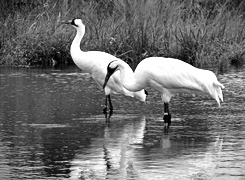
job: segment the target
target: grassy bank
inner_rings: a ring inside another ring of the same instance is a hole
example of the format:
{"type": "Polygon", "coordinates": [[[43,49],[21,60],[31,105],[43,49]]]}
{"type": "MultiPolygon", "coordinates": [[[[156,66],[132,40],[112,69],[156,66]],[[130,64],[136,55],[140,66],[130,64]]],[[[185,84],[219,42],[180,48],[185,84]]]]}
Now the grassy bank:
{"type": "Polygon", "coordinates": [[[70,45],[75,34],[74,28],[68,26],[60,25],[60,21],[71,19],[75,17],[82,18],[86,26],[86,33],[81,45],[82,50],[96,50],[105,51],[115,55],[130,63],[133,68],[144,58],[151,56],[158,56],[178,58],[191,64],[197,67],[206,68],[210,68],[216,71],[223,72],[229,70],[231,64],[237,64],[241,67],[245,62],[245,30],[245,18],[243,10],[245,5],[241,3],[233,4],[229,1],[226,2],[222,1],[203,0],[195,1],[167,0],[163,1],[157,0],[148,0],[144,1],[138,0],[133,1],[127,0],[117,0],[111,1],[101,0],[85,1],[73,0],[65,10],[63,5],[57,2],[61,1],[36,5],[28,11],[24,11],[20,9],[2,15],[0,29],[2,32],[0,39],[0,65],[9,66],[17,66],[22,65],[26,66],[41,65],[68,64],[72,63],[69,52],[70,45]]]}

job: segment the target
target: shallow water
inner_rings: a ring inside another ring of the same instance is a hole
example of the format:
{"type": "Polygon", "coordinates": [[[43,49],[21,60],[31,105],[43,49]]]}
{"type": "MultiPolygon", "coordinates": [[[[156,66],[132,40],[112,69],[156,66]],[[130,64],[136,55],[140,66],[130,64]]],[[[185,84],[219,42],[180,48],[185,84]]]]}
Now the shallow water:
{"type": "Polygon", "coordinates": [[[225,102],[218,108],[215,101],[205,96],[192,97],[184,95],[174,97],[170,105],[172,116],[172,124],[168,133],[164,133],[162,118],[163,107],[158,93],[150,90],[146,105],[132,98],[119,95],[111,95],[115,111],[110,118],[102,114],[103,105],[105,98],[103,92],[91,78],[88,74],[84,74],[76,69],[61,70],[23,69],[12,69],[2,68],[0,74],[0,179],[112,179],[143,179],[147,180],[164,179],[214,179],[218,180],[229,179],[241,180],[245,178],[245,72],[237,72],[221,75],[217,78],[226,86],[223,93],[225,102]]]}

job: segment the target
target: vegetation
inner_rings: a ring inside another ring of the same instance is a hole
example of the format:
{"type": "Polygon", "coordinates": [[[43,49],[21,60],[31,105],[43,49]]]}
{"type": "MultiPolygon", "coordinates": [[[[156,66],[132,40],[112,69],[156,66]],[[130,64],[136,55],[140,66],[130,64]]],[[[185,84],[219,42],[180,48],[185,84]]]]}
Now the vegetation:
{"type": "Polygon", "coordinates": [[[1,32],[0,39],[0,65],[9,66],[25,66],[65,64],[70,64],[72,61],[69,52],[70,45],[75,34],[74,29],[65,25],[61,25],[60,21],[71,19],[75,17],[82,18],[86,26],[86,32],[81,45],[82,50],[98,50],[107,52],[113,54],[131,64],[133,68],[143,59],[150,56],[157,56],[178,58],[191,64],[197,67],[206,68],[210,68],[216,71],[223,72],[229,70],[230,64],[237,64],[241,67],[245,61],[245,14],[244,10],[245,4],[242,0],[193,0],[189,1],[181,0],[99,0],[62,0],[51,1],[38,0],[34,2],[25,0],[11,1],[5,0],[0,3],[1,10],[0,13],[0,28],[1,32]]]}

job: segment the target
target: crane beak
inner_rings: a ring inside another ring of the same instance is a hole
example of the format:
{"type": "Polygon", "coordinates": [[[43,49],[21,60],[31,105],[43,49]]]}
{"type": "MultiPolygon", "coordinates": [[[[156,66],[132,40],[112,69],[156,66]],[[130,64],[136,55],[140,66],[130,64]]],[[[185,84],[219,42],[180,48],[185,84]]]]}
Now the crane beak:
{"type": "Polygon", "coordinates": [[[108,72],[107,73],[104,81],[103,88],[104,89],[107,84],[107,83],[109,80],[112,74],[108,72]]]}
{"type": "Polygon", "coordinates": [[[70,21],[65,21],[59,22],[62,24],[71,24],[72,22],[72,20],[68,20],[70,21]]]}

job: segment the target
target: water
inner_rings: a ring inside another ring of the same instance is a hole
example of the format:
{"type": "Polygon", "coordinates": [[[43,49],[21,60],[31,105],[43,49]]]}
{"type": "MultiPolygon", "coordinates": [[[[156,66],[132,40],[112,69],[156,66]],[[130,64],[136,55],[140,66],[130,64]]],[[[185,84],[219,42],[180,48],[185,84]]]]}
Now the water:
{"type": "Polygon", "coordinates": [[[159,94],[150,89],[146,105],[130,97],[111,95],[115,111],[110,118],[102,114],[103,105],[105,98],[102,90],[94,82],[88,74],[84,74],[76,69],[60,70],[24,69],[6,69],[0,69],[0,179],[118,179],[137,179],[141,180],[170,179],[187,179],[203,180],[212,179],[219,180],[228,179],[241,180],[245,179],[245,72],[235,72],[217,77],[225,85],[224,96],[225,101],[219,109],[215,101],[205,96],[192,97],[185,95],[174,97],[170,105],[172,116],[172,124],[168,133],[164,133],[162,118],[163,107],[161,103],[159,94]]]}

